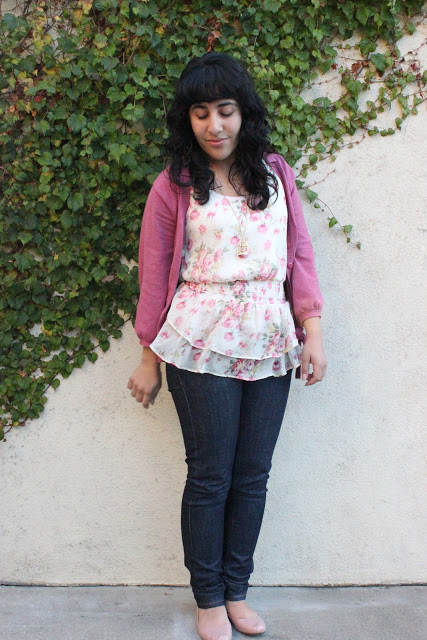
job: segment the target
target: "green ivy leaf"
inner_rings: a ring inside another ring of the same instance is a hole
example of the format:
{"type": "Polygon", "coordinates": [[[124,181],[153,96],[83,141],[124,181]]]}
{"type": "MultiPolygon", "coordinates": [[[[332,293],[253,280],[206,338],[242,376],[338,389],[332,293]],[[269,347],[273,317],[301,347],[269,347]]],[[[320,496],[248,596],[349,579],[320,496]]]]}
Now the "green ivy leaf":
{"type": "Polygon", "coordinates": [[[7,31],[14,31],[18,26],[18,19],[11,13],[5,13],[2,18],[1,22],[2,30],[7,31]]]}
{"type": "Polygon", "coordinates": [[[34,236],[30,233],[26,232],[19,232],[18,234],[18,238],[22,243],[24,245],[28,243],[32,238],[34,236]]]}
{"type": "MultiPolygon", "coordinates": [[[[84,204],[84,200],[82,192],[76,192],[71,194],[67,199],[67,205],[72,211],[76,211],[82,208],[84,204]]],[[[68,226],[70,226],[72,222],[72,218],[69,216],[67,220],[68,226]]],[[[63,217],[67,212],[64,212],[61,217],[62,221],[63,217]]]]}
{"type": "Polygon", "coordinates": [[[73,132],[78,132],[82,130],[87,124],[87,119],[81,114],[73,114],[67,119],[67,123],[70,128],[73,132]]]}
{"type": "Polygon", "coordinates": [[[370,59],[374,65],[379,71],[383,72],[387,67],[387,60],[384,54],[372,54],[370,59]]]}
{"type": "Polygon", "coordinates": [[[318,194],[308,188],[305,191],[310,202],[313,202],[318,196],[318,194]]]}

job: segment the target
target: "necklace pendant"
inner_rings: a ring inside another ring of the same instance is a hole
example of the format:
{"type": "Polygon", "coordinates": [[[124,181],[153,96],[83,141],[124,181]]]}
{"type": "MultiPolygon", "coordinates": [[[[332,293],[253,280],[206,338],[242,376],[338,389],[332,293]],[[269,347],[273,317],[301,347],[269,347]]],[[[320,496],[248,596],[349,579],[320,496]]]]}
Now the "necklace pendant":
{"type": "Polygon", "coordinates": [[[246,241],[244,240],[240,240],[237,246],[237,254],[240,255],[247,255],[249,252],[248,245],[246,241]]]}

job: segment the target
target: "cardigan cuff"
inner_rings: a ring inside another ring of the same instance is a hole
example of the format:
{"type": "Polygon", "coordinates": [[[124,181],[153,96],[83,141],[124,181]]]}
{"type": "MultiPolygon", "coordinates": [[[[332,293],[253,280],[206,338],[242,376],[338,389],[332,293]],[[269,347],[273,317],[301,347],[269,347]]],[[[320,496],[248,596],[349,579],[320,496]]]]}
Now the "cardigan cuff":
{"type": "Polygon", "coordinates": [[[302,322],[307,319],[311,317],[321,317],[321,313],[317,310],[310,310],[312,311],[307,311],[298,316],[298,321],[302,326],[302,322]]]}

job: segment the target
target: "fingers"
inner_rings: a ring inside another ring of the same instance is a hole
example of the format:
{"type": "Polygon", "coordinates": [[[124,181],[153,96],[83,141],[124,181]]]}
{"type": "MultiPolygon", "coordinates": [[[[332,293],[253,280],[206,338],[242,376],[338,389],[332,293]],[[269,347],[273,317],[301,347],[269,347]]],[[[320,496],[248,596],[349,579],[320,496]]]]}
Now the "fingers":
{"type": "Polygon", "coordinates": [[[303,348],[302,354],[301,367],[301,378],[303,381],[307,380],[308,376],[311,375],[309,372],[310,356],[306,349],[303,348]]]}
{"type": "Polygon", "coordinates": [[[309,386],[321,381],[324,377],[326,370],[326,365],[322,365],[320,364],[314,363],[312,372],[308,374],[307,381],[305,386],[309,386]]]}
{"type": "Polygon", "coordinates": [[[127,388],[131,390],[131,394],[135,399],[138,403],[142,403],[142,406],[146,409],[148,409],[150,404],[154,405],[155,396],[153,398],[153,394],[145,393],[143,390],[139,390],[136,385],[130,377],[127,386],[127,388]]]}

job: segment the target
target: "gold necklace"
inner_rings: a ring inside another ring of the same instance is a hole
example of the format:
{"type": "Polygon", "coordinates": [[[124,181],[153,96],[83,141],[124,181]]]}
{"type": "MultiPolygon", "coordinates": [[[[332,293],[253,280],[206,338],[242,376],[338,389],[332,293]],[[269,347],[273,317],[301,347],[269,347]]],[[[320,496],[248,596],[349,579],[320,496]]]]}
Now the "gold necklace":
{"type": "Polygon", "coordinates": [[[239,225],[240,240],[236,247],[237,255],[242,256],[249,254],[248,239],[246,234],[248,213],[247,208],[248,210],[246,199],[242,203],[242,207],[241,211],[245,218],[245,222],[244,231],[242,230],[242,226],[240,222],[239,217],[234,208],[230,200],[225,196],[226,199],[236,217],[237,221],[239,225]],[[246,211],[244,215],[243,208],[245,205],[246,211]]]}

